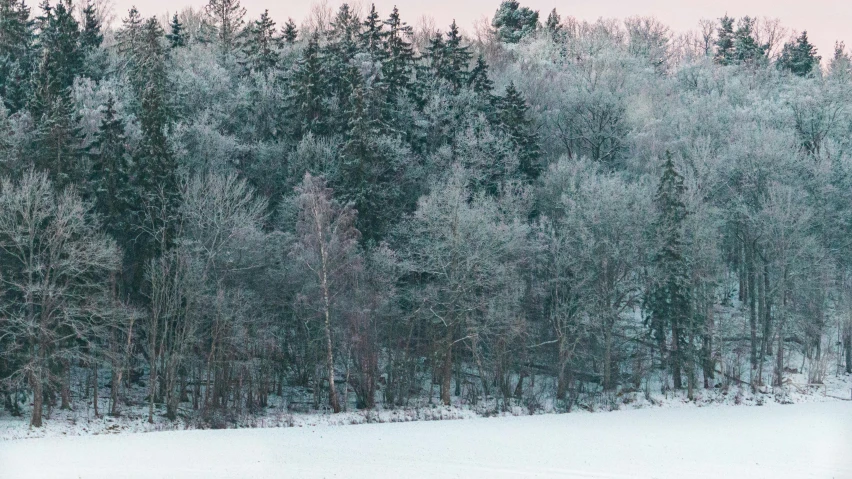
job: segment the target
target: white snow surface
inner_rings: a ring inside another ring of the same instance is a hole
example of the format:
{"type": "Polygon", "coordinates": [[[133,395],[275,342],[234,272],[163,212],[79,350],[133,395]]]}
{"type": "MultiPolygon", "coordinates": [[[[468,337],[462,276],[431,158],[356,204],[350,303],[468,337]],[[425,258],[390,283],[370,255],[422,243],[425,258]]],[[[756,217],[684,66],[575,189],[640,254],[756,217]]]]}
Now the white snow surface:
{"type": "Polygon", "coordinates": [[[742,407],[719,406],[627,410],[603,414],[580,413],[344,426],[321,425],[274,429],[199,430],[70,437],[55,437],[0,442],[0,476],[4,479],[31,478],[441,478],[679,478],[796,478],[852,478],[852,402],[830,402],[742,407]]]}

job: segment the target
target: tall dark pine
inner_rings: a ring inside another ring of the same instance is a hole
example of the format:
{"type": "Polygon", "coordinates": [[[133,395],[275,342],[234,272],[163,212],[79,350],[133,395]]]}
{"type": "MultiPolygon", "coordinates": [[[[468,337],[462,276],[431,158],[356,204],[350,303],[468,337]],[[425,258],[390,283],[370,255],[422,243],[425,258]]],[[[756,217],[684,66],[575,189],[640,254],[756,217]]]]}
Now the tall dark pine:
{"type": "Polygon", "coordinates": [[[653,258],[653,281],[651,289],[646,299],[646,307],[649,314],[648,322],[652,336],[658,343],[663,357],[668,353],[668,361],[675,389],[682,389],[682,373],[685,360],[692,360],[688,353],[689,348],[686,334],[691,324],[691,300],[689,279],[682,235],[683,223],[687,214],[683,198],[686,190],[682,176],[676,171],[671,154],[667,152],[662,175],[655,198],[657,217],[654,227],[656,252],[653,258]],[[671,336],[668,348],[666,346],[667,333],[670,329],[671,336]]]}
{"type": "Polygon", "coordinates": [[[246,11],[241,5],[240,0],[209,0],[206,10],[212,24],[216,27],[218,40],[223,53],[228,54],[232,53],[237,47],[243,28],[246,11]]]}
{"type": "Polygon", "coordinates": [[[14,112],[24,107],[30,93],[27,88],[28,82],[33,66],[33,23],[30,17],[30,10],[23,0],[0,0],[0,95],[9,111],[14,112]]]}
{"type": "Polygon", "coordinates": [[[504,0],[496,12],[492,21],[492,25],[499,39],[505,43],[518,43],[521,39],[534,33],[538,25],[539,15],[538,11],[534,11],[526,7],[521,7],[519,3],[515,0],[504,0]]]}
{"type": "MultiPolygon", "coordinates": [[[[136,7],[132,7],[128,12],[128,16],[122,19],[122,25],[116,33],[116,45],[120,58],[121,71],[126,72],[130,77],[132,83],[134,83],[134,72],[138,71],[137,60],[137,56],[140,50],[142,35],[143,20],[139,12],[136,7]]],[[[133,85],[138,89],[139,85],[133,85]]]]}
{"type": "Polygon", "coordinates": [[[169,32],[166,36],[169,42],[170,48],[173,49],[182,47],[186,45],[186,33],[183,25],[179,20],[178,15],[174,14],[169,25],[169,32]]]}
{"type": "Polygon", "coordinates": [[[58,3],[54,9],[45,3],[40,19],[41,29],[39,37],[41,56],[33,83],[33,92],[29,107],[37,126],[37,132],[34,155],[36,166],[51,173],[54,186],[60,189],[77,180],[80,169],[79,140],[75,126],[73,106],[70,91],[74,79],[83,69],[83,57],[79,45],[79,25],[72,15],[70,3],[58,3]]]}
{"type": "MultiPolygon", "coordinates": [[[[62,2],[53,7],[43,4],[44,14],[39,18],[41,31],[38,38],[41,49],[41,60],[35,83],[40,90],[36,92],[36,102],[43,101],[47,103],[62,92],[66,92],[73,84],[74,79],[81,71],[83,64],[83,53],[80,48],[80,31],[78,22],[74,18],[70,2],[66,3],[62,2]],[[51,97],[38,97],[43,94],[51,97]]],[[[36,105],[35,117],[40,112],[36,105]]]]}
{"type": "Polygon", "coordinates": [[[276,32],[276,25],[269,15],[266,9],[259,19],[252,23],[249,34],[249,40],[245,46],[245,65],[250,71],[265,72],[271,71],[278,66],[279,56],[276,46],[277,40],[275,36],[276,32]]]}
{"type": "Polygon", "coordinates": [[[468,80],[469,86],[477,93],[481,95],[486,95],[490,96],[493,90],[493,82],[489,79],[488,67],[482,55],[479,55],[477,59],[476,64],[470,73],[468,80]]]}
{"type": "Polygon", "coordinates": [[[297,126],[293,134],[298,139],[308,133],[320,134],[324,133],[324,128],[328,120],[326,113],[326,105],[325,98],[327,77],[324,70],[320,53],[319,34],[315,32],[310,38],[290,79],[289,95],[287,99],[288,108],[293,118],[293,124],[297,126]]]}
{"type": "Polygon", "coordinates": [[[138,115],[142,138],[139,149],[136,153],[136,167],[133,178],[137,193],[147,208],[154,208],[158,213],[162,233],[156,245],[148,245],[147,255],[158,254],[157,248],[167,247],[172,238],[170,230],[173,226],[165,221],[177,206],[177,190],[176,167],[166,134],[171,118],[168,97],[168,84],[165,60],[164,32],[157,20],[153,17],[144,23],[141,34],[141,43],[138,57],[139,77],[141,84],[138,115]]]}
{"type": "Polygon", "coordinates": [[[364,232],[364,240],[379,240],[385,229],[392,211],[397,205],[384,201],[398,185],[394,185],[390,180],[390,172],[394,169],[382,157],[376,139],[380,132],[380,125],[375,116],[370,114],[367,96],[363,85],[357,85],[350,97],[346,115],[349,119],[344,147],[339,192],[345,200],[352,203],[358,212],[357,223],[359,230],[364,232]]]}
{"type": "Polygon", "coordinates": [[[785,44],[781,56],[778,61],[778,68],[785,70],[802,77],[810,75],[819,65],[821,58],[817,53],[816,49],[809,41],[806,30],[802,34],[793,41],[785,44]]]}
{"type": "MultiPolygon", "coordinates": [[[[359,49],[361,24],[347,3],[343,3],[330,24],[331,28],[327,33],[328,41],[324,49],[323,60],[326,71],[327,79],[326,84],[328,96],[337,98],[337,105],[347,105],[356,85],[360,80],[360,74],[350,75],[353,60],[359,49]]],[[[336,131],[340,131],[345,128],[345,121],[340,118],[334,118],[336,121],[334,126],[336,131]]]]}
{"type": "Polygon", "coordinates": [[[413,33],[413,29],[400,19],[399,9],[394,8],[388,19],[384,23],[387,27],[384,44],[385,58],[383,65],[384,81],[388,88],[391,100],[395,98],[403,91],[408,88],[411,82],[411,71],[413,66],[415,54],[412,45],[409,40],[413,33]]]}
{"type": "Polygon", "coordinates": [[[554,36],[560,33],[562,29],[561,19],[555,8],[549,13],[545,26],[547,32],[554,36]]]}
{"type": "Polygon", "coordinates": [[[735,59],[734,30],[734,19],[726,15],[720,19],[720,24],[717,30],[717,38],[715,42],[716,50],[714,58],[715,62],[721,65],[730,65],[734,63],[735,59]]]}
{"type": "Polygon", "coordinates": [[[381,59],[383,55],[382,45],[385,34],[383,30],[384,25],[375,7],[372,3],[371,8],[364,21],[362,30],[360,36],[361,44],[361,48],[368,53],[375,59],[381,59]]]}
{"type": "Polygon", "coordinates": [[[532,122],[528,117],[528,107],[525,100],[514,84],[510,83],[506,88],[505,94],[498,100],[498,118],[502,129],[515,148],[519,161],[519,172],[524,180],[530,181],[537,178],[541,170],[539,163],[540,151],[538,145],[538,135],[534,132],[532,122]]]}
{"type": "Polygon", "coordinates": [[[467,78],[471,54],[467,45],[462,45],[462,37],[454,19],[447,34],[445,52],[447,67],[446,74],[446,78],[457,90],[461,88],[467,78]]]}
{"type": "Polygon", "coordinates": [[[759,45],[754,36],[754,19],[747,16],[740,19],[737,29],[734,34],[734,56],[737,64],[749,64],[753,65],[758,63],[765,59],[765,53],[768,47],[767,45],[759,45]]]}
{"type": "Polygon", "coordinates": [[[83,29],[80,38],[80,43],[82,48],[87,51],[100,48],[103,42],[103,36],[100,22],[97,17],[97,12],[93,3],[88,2],[83,10],[83,29]]]}
{"type": "Polygon", "coordinates": [[[92,164],[87,188],[90,196],[94,202],[96,211],[101,215],[105,230],[122,245],[126,244],[133,236],[131,212],[133,206],[138,204],[138,199],[134,197],[130,181],[131,165],[126,146],[125,127],[121,119],[117,116],[114,98],[110,95],[104,108],[104,114],[96,137],[88,149],[92,164]]]}
{"type": "Polygon", "coordinates": [[[282,29],[282,36],[285,43],[289,44],[293,44],[297,40],[298,34],[298,30],[295,23],[292,18],[289,18],[282,29]]]}

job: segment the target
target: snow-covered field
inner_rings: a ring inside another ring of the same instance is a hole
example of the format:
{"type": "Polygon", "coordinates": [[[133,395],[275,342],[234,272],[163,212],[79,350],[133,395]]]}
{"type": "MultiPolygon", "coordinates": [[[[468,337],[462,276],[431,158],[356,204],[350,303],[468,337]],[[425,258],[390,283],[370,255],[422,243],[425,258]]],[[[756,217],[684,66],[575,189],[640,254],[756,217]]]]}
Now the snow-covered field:
{"type": "Polygon", "coordinates": [[[0,442],[0,477],[6,479],[31,478],[381,478],[454,477],[464,478],[547,477],[610,478],[836,478],[852,478],[852,402],[837,402],[786,405],[772,404],[760,407],[710,407],[641,409],[601,414],[581,413],[481,419],[344,426],[308,426],[278,429],[187,431],[52,438],[0,442]]]}

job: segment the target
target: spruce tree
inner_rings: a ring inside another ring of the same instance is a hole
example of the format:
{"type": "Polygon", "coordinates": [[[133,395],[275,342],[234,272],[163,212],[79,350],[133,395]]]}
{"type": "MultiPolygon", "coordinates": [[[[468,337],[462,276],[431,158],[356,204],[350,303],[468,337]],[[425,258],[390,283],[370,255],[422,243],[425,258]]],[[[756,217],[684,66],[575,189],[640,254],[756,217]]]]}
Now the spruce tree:
{"type": "Polygon", "coordinates": [[[691,322],[691,299],[689,278],[686,259],[684,255],[683,225],[687,212],[683,199],[686,190],[682,176],[676,171],[671,154],[667,152],[662,174],[655,198],[657,218],[654,224],[654,235],[656,243],[656,252],[652,260],[653,270],[653,280],[650,292],[646,298],[646,308],[649,314],[648,322],[652,336],[658,343],[662,355],[668,354],[668,365],[672,374],[674,389],[682,389],[682,373],[684,366],[684,361],[692,359],[688,355],[687,331],[691,322]],[[667,334],[670,330],[671,336],[668,351],[666,346],[667,334]]]}
{"type": "Polygon", "coordinates": [[[554,37],[561,33],[562,30],[561,19],[557,12],[555,8],[549,14],[545,24],[545,28],[550,35],[554,37]]]}
{"type": "Polygon", "coordinates": [[[260,19],[252,23],[249,34],[250,37],[245,46],[245,65],[250,71],[265,72],[270,71],[277,67],[279,60],[279,56],[276,46],[276,23],[269,17],[268,10],[265,10],[260,19]]]}
{"type": "Polygon", "coordinates": [[[526,7],[520,7],[520,3],[515,0],[504,0],[496,12],[491,24],[500,40],[505,43],[518,43],[521,39],[530,35],[535,32],[538,26],[539,15],[538,11],[534,11],[526,7]]]}
{"type": "Polygon", "coordinates": [[[128,11],[128,16],[122,19],[122,26],[116,33],[116,46],[119,54],[121,67],[120,70],[128,74],[132,83],[134,75],[131,73],[138,70],[136,62],[136,58],[139,52],[141,43],[143,20],[135,6],[128,11]]]}
{"type": "Polygon", "coordinates": [[[319,33],[315,32],[310,38],[298,62],[290,79],[289,96],[287,100],[288,108],[293,119],[292,124],[297,125],[293,136],[298,140],[308,133],[321,134],[325,132],[324,128],[327,121],[325,98],[327,77],[324,70],[319,45],[319,33]]]}
{"type": "Polygon", "coordinates": [[[97,17],[97,12],[93,3],[89,0],[83,10],[84,21],[83,28],[80,38],[80,43],[82,48],[87,51],[94,50],[100,48],[103,42],[103,36],[100,23],[97,17]]]}
{"type": "Polygon", "coordinates": [[[734,19],[726,15],[720,19],[720,24],[717,30],[717,38],[715,42],[716,50],[714,57],[716,63],[722,65],[730,65],[734,63],[735,59],[734,30],[734,19]]]}
{"type": "Polygon", "coordinates": [[[849,54],[845,51],[845,43],[836,41],[834,55],[829,65],[829,72],[832,77],[841,78],[848,80],[852,77],[852,59],[849,54]]]}
{"type": "Polygon", "coordinates": [[[237,49],[244,24],[244,18],[246,14],[246,10],[241,5],[240,0],[209,0],[206,9],[207,14],[211,22],[217,29],[217,36],[221,50],[225,54],[229,54],[237,49]]]}
{"type": "Polygon", "coordinates": [[[814,70],[818,68],[821,58],[817,53],[816,49],[809,41],[806,30],[802,34],[793,41],[786,44],[778,61],[778,67],[783,70],[788,71],[796,75],[804,77],[810,75],[814,70]]]}
{"type": "Polygon", "coordinates": [[[42,83],[41,87],[54,94],[69,89],[73,84],[74,79],[82,70],[84,57],[80,45],[80,31],[78,22],[74,18],[70,1],[58,3],[54,8],[46,3],[42,5],[43,14],[40,18],[40,32],[38,37],[42,58],[37,81],[42,83]]]}
{"type": "Polygon", "coordinates": [[[387,27],[384,43],[384,55],[385,59],[382,66],[384,81],[387,86],[391,101],[410,86],[411,80],[411,72],[414,62],[415,55],[412,45],[409,40],[413,33],[413,29],[400,19],[399,10],[395,7],[389,17],[384,23],[387,27]]]}
{"type": "Polygon", "coordinates": [[[294,44],[297,39],[298,35],[298,31],[295,23],[292,18],[288,18],[288,19],[283,28],[282,31],[283,40],[288,44],[294,44]]]}
{"type": "Polygon", "coordinates": [[[734,34],[734,56],[736,64],[744,64],[755,65],[765,59],[766,52],[768,45],[759,45],[754,37],[754,20],[747,16],[740,19],[737,29],[734,34]]]}
{"type": "Polygon", "coordinates": [[[83,69],[83,57],[79,45],[79,25],[72,15],[70,2],[57,4],[55,8],[46,3],[42,5],[43,14],[39,19],[41,31],[39,37],[41,58],[34,76],[32,98],[28,106],[36,122],[37,138],[35,145],[35,162],[38,167],[50,172],[55,187],[61,189],[78,179],[81,170],[78,133],[76,129],[71,90],[74,79],[83,69]]]}
{"type": "Polygon", "coordinates": [[[480,54],[474,67],[471,71],[468,80],[469,85],[477,94],[490,96],[493,89],[493,82],[489,79],[488,67],[482,55],[480,54]]]}
{"type": "Polygon", "coordinates": [[[459,32],[456,22],[454,19],[447,34],[445,51],[445,55],[447,66],[445,77],[457,90],[461,88],[467,78],[471,54],[469,50],[469,46],[462,45],[462,37],[459,32]]]}
{"type": "Polygon", "coordinates": [[[138,116],[142,137],[142,141],[137,156],[136,180],[142,196],[154,203],[165,200],[167,209],[176,207],[177,189],[174,159],[170,150],[166,134],[171,118],[168,97],[168,82],[165,63],[164,33],[158,21],[152,17],[143,25],[139,59],[139,76],[142,83],[139,101],[140,106],[138,116]]]}
{"type": "Polygon", "coordinates": [[[531,181],[537,178],[541,170],[539,163],[540,152],[538,144],[538,136],[533,130],[532,122],[528,117],[528,107],[523,96],[515,87],[513,82],[506,87],[505,93],[498,101],[498,117],[501,128],[512,143],[517,153],[519,161],[519,172],[524,180],[531,181]]]}
{"type": "Polygon", "coordinates": [[[381,20],[374,4],[372,4],[370,11],[367,15],[363,23],[363,27],[360,36],[361,48],[372,56],[374,60],[381,60],[383,51],[382,47],[385,34],[383,30],[384,23],[381,20]]]}
{"type": "Polygon", "coordinates": [[[30,17],[30,10],[23,0],[0,0],[0,95],[9,111],[13,113],[24,107],[30,94],[28,86],[34,62],[33,41],[33,23],[30,17]]]}
{"type": "MultiPolygon", "coordinates": [[[[354,86],[349,77],[352,62],[359,49],[361,22],[353,13],[348,4],[343,3],[330,24],[331,29],[327,32],[328,42],[323,51],[323,61],[327,74],[327,95],[333,97],[337,97],[337,105],[346,105],[353,90],[354,86]]],[[[345,128],[345,123],[338,125],[340,129],[345,128]]]]}
{"type": "Polygon", "coordinates": [[[166,36],[169,42],[170,48],[174,49],[182,47],[186,45],[186,35],[183,24],[179,20],[178,15],[174,14],[169,25],[170,31],[166,36]]]}
{"type": "Polygon", "coordinates": [[[131,167],[130,158],[126,148],[125,128],[123,122],[117,115],[114,98],[110,95],[104,107],[104,114],[95,139],[88,148],[88,155],[91,159],[92,166],[89,174],[88,191],[97,211],[101,216],[105,230],[123,246],[133,237],[132,231],[133,223],[131,215],[133,207],[139,203],[131,186],[131,167]]]}

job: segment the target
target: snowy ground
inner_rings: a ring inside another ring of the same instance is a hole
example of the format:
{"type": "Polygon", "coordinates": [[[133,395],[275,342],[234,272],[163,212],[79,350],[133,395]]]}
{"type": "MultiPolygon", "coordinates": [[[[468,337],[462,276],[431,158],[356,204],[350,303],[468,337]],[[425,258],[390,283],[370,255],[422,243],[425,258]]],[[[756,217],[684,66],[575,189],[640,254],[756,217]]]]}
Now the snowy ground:
{"type": "Polygon", "coordinates": [[[852,478],[852,401],[787,405],[771,404],[761,407],[654,408],[599,414],[585,413],[347,426],[310,426],[276,429],[159,432],[146,434],[52,438],[0,442],[0,477],[7,478],[274,478],[284,477],[315,478],[385,478],[452,477],[477,478],[530,477],[625,478],[836,478],[852,478]]]}

